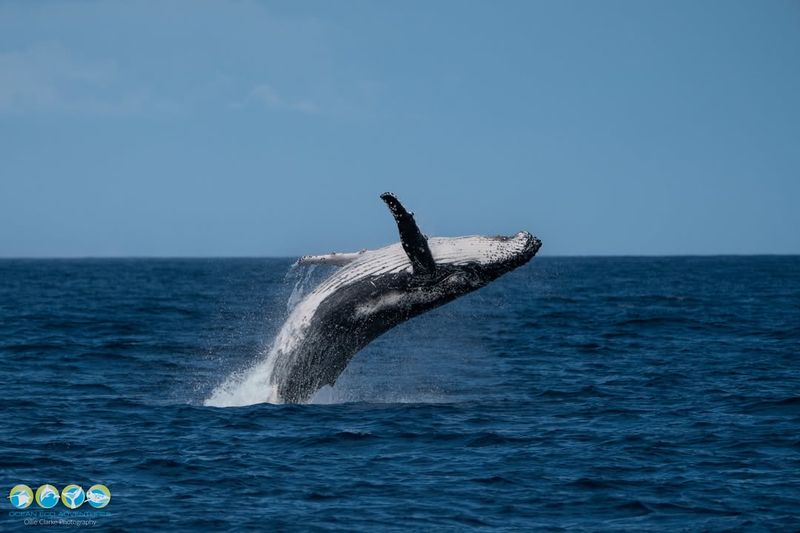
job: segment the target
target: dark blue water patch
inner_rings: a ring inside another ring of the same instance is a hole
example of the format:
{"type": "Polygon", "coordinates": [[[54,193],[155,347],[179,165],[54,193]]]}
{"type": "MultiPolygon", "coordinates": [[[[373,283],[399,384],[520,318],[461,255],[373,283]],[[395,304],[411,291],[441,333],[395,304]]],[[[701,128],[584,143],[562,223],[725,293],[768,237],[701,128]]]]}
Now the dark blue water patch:
{"type": "MultiPolygon", "coordinates": [[[[113,499],[99,525],[109,529],[459,530],[492,527],[514,530],[798,530],[800,526],[800,366],[800,257],[685,258],[542,258],[471,295],[394,329],[358,355],[339,380],[330,405],[256,405],[233,408],[204,407],[203,402],[231,372],[245,370],[261,357],[286,315],[287,301],[301,273],[289,270],[290,260],[0,260],[0,377],[5,398],[0,420],[0,468],[7,491],[15,484],[107,484],[113,499]]],[[[26,530],[22,520],[4,513],[2,529],[26,530]]]]}

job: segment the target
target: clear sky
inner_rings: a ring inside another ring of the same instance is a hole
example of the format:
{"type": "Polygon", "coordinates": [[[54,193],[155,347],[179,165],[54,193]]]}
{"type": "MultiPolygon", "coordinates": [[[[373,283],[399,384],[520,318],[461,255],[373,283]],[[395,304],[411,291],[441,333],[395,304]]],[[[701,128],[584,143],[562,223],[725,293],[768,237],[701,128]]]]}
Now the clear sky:
{"type": "Polygon", "coordinates": [[[281,256],[376,247],[397,240],[394,223],[377,195],[386,190],[397,192],[428,235],[507,234],[526,228],[544,240],[543,254],[655,254],[800,253],[800,1],[404,1],[400,2],[22,1],[0,2],[0,256],[281,256]]]}

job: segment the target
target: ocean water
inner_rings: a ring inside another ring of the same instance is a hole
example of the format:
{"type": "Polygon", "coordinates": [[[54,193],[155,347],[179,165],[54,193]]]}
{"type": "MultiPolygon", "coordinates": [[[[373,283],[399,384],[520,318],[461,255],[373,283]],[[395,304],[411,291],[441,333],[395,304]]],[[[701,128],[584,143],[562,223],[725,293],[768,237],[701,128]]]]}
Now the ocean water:
{"type": "Polygon", "coordinates": [[[59,516],[95,520],[97,527],[124,530],[268,529],[291,530],[462,530],[488,526],[511,530],[799,530],[800,526],[800,257],[564,258],[542,257],[477,292],[395,328],[357,355],[334,388],[321,391],[312,405],[207,406],[225,381],[254,371],[291,306],[326,271],[291,269],[289,259],[0,260],[0,383],[4,397],[0,420],[0,464],[5,488],[0,529],[28,530],[25,521],[42,517],[35,503],[22,516],[6,497],[13,485],[107,484],[113,498],[105,509],[54,507],[59,516]]]}

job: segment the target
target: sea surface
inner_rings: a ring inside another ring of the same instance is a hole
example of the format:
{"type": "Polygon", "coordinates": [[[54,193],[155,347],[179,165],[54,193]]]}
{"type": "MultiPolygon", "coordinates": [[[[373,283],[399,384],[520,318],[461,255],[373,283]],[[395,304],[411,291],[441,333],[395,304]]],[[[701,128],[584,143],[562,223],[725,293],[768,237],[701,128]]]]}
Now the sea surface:
{"type": "Polygon", "coordinates": [[[32,520],[95,520],[95,528],[123,530],[418,530],[457,531],[487,527],[515,530],[659,531],[800,530],[800,257],[590,258],[541,257],[481,290],[395,328],[356,356],[333,389],[322,390],[312,405],[207,406],[230,376],[246,376],[263,357],[292,304],[327,272],[291,268],[292,259],[202,259],[0,260],[0,470],[4,487],[0,530],[28,530],[32,520]],[[60,503],[48,513],[34,504],[24,512],[14,509],[7,495],[20,482],[30,487],[105,484],[113,496],[108,506],[97,511],[86,504],[72,512],[60,503]]]}

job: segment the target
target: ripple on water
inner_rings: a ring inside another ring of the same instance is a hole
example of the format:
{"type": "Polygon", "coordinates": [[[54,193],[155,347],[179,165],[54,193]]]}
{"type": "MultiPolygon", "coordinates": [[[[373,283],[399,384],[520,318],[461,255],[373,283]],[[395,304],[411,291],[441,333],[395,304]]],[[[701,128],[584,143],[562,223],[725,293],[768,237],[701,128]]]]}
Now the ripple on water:
{"type": "MultiPolygon", "coordinates": [[[[798,530],[800,497],[795,471],[800,453],[800,367],[794,363],[800,346],[800,257],[745,258],[541,258],[480,291],[390,331],[357,356],[325,399],[314,405],[294,406],[240,402],[238,407],[210,407],[203,404],[227,378],[257,366],[286,315],[287,302],[300,278],[286,276],[290,260],[0,261],[0,375],[7,406],[0,411],[0,455],[8,483],[105,484],[113,491],[112,516],[101,527],[133,530],[163,528],[186,531],[235,529],[448,530],[495,527],[513,530],[798,530]]],[[[5,519],[0,529],[26,528],[5,519]]],[[[264,395],[254,378],[253,394],[264,395]]]]}

